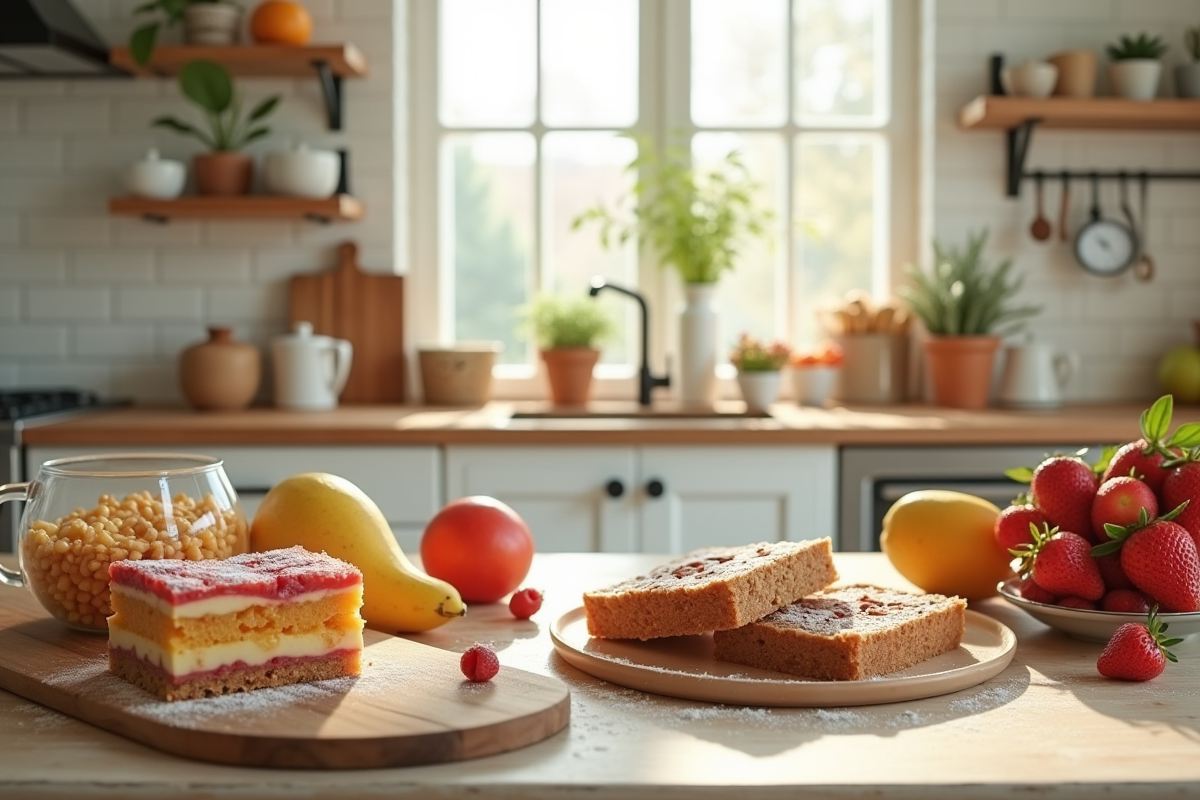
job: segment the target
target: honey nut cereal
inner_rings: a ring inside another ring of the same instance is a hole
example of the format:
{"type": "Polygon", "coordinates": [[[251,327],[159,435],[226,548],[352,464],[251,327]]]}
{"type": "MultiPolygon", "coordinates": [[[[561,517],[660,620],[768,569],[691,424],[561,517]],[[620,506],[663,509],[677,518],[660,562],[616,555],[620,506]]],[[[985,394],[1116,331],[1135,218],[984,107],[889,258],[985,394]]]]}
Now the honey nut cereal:
{"type": "Polygon", "coordinates": [[[162,500],[143,490],[119,500],[108,494],[100,496],[97,506],[90,510],[79,509],[53,522],[39,520],[31,521],[22,544],[23,567],[36,597],[56,617],[72,626],[107,630],[107,617],[111,615],[108,568],[111,562],[124,559],[181,559],[192,560],[221,559],[248,551],[248,527],[244,517],[232,508],[222,508],[210,493],[198,500],[181,493],[170,499],[168,520],[162,500]]]}

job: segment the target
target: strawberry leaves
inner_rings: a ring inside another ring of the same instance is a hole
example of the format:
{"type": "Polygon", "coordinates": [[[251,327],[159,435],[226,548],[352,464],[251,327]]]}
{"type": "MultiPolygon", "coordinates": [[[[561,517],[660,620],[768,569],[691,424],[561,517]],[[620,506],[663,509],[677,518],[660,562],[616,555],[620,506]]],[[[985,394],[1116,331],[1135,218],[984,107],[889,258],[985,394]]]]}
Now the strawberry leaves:
{"type": "MultiPolygon", "coordinates": [[[[1128,526],[1122,526],[1109,523],[1104,524],[1104,532],[1110,540],[1092,548],[1091,552],[1094,557],[1100,557],[1120,550],[1126,539],[1135,532],[1148,526],[1151,522],[1145,509],[1141,508],[1138,521],[1128,526]]],[[[1190,502],[1185,500],[1174,509],[1156,518],[1152,522],[1173,521],[1183,512],[1190,502]]]]}

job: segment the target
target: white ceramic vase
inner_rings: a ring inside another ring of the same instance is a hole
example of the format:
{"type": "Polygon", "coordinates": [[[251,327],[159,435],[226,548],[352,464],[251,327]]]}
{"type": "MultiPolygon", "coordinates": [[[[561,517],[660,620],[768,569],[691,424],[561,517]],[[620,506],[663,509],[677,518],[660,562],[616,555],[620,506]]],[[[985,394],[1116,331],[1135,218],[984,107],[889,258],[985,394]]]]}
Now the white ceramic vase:
{"type": "Polygon", "coordinates": [[[776,401],[779,395],[782,379],[780,370],[738,372],[737,379],[748,412],[759,413],[767,411],[770,405],[776,401]]]}
{"type": "Polygon", "coordinates": [[[680,317],[680,399],[683,404],[712,406],[716,400],[717,328],[718,317],[714,304],[715,284],[701,284],[691,283],[685,285],[685,305],[680,317]]]}
{"type": "Polygon", "coordinates": [[[1152,100],[1156,96],[1162,65],[1158,59],[1125,59],[1111,63],[1109,70],[1109,75],[1113,93],[1119,97],[1140,100],[1152,100]]]}

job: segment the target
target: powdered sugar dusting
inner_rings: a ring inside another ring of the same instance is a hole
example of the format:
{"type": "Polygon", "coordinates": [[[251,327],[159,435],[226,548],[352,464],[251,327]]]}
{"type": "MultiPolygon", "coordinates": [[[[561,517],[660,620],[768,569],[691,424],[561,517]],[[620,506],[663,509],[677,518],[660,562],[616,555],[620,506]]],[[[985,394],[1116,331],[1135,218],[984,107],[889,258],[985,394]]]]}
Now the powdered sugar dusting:
{"type": "Polygon", "coordinates": [[[949,703],[949,709],[953,712],[977,713],[1000,707],[1017,699],[1024,690],[1024,683],[1017,681],[1009,681],[1004,683],[987,687],[967,697],[956,698],[949,703]]]}
{"type": "Polygon", "coordinates": [[[23,728],[28,727],[35,731],[39,731],[58,728],[68,723],[68,718],[56,711],[34,703],[25,703],[13,707],[10,711],[20,715],[17,722],[18,726],[23,728]]]}

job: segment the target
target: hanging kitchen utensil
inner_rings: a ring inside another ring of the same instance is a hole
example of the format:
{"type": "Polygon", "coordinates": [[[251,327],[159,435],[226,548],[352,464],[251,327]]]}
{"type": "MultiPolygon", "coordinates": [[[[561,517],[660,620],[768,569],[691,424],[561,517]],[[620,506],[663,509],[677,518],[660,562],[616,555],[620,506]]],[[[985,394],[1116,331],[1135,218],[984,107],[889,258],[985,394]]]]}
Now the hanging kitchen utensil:
{"type": "Polygon", "coordinates": [[[1140,205],[1139,212],[1140,226],[1138,238],[1139,244],[1139,254],[1134,264],[1133,270],[1135,276],[1139,281],[1148,282],[1153,278],[1155,270],[1154,262],[1146,250],[1146,235],[1149,225],[1147,214],[1147,202],[1149,177],[1146,172],[1139,173],[1140,205]]]}
{"type": "Polygon", "coordinates": [[[1070,173],[1064,170],[1061,175],[1062,187],[1061,192],[1059,222],[1059,227],[1060,241],[1065,242],[1069,241],[1069,218],[1070,196],[1070,173]]]}
{"type": "Polygon", "coordinates": [[[1051,224],[1044,214],[1043,197],[1043,172],[1035,172],[1036,216],[1030,227],[1031,236],[1038,241],[1044,241],[1050,238],[1052,234],[1051,224]]]}
{"type": "Polygon", "coordinates": [[[1099,201],[1099,175],[1093,171],[1090,176],[1092,191],[1092,202],[1089,221],[1077,234],[1074,247],[1076,258],[1084,269],[1093,274],[1105,277],[1117,275],[1132,266],[1136,255],[1136,238],[1132,230],[1116,220],[1102,218],[1099,201]]]}

